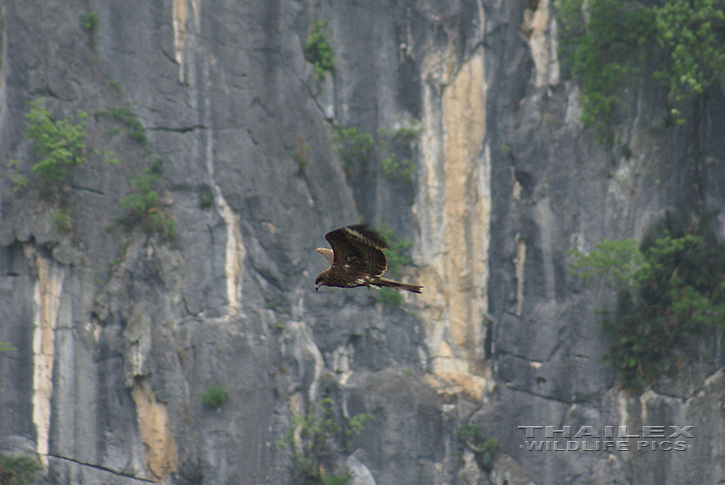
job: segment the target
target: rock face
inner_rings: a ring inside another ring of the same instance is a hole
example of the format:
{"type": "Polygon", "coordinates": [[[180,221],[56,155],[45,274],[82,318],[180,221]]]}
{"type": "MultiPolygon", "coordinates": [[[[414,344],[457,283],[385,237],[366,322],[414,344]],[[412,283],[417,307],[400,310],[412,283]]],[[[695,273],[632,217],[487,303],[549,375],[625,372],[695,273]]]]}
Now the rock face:
{"type": "Polygon", "coordinates": [[[0,353],[0,435],[5,443],[31,443],[48,468],[44,483],[292,484],[292,450],[278,445],[322,399],[330,399],[341,424],[359,414],[371,415],[359,436],[337,439],[325,472],[353,471],[353,484],[582,483],[653,484],[716,483],[725,480],[724,351],[720,332],[693,344],[694,364],[637,397],[624,394],[602,356],[606,345],[596,312],[613,304],[614,295],[599,288],[584,287],[567,273],[569,249],[590,249],[603,238],[641,237],[669,208],[686,217],[698,210],[712,213],[724,238],[725,89],[714,84],[688,126],[665,126],[664,91],[642,84],[628,87],[621,151],[604,148],[580,126],[577,87],[561,74],[552,1],[366,2],[231,1],[91,2],[98,23],[82,26],[88,2],[7,0],[0,5],[0,336],[16,350],[0,353]],[[362,220],[388,225],[411,244],[414,266],[400,271],[426,288],[393,308],[376,300],[377,290],[312,290],[314,277],[326,264],[315,252],[327,230],[362,220]],[[57,120],[81,109],[88,112],[85,162],[72,169],[55,202],[48,200],[31,168],[39,159],[26,135],[28,105],[39,96],[57,120]],[[604,434],[606,426],[642,434],[642,426],[691,427],[685,450],[636,452],[638,438],[626,438],[629,450],[532,451],[521,426],[536,426],[537,441],[545,441],[548,425],[562,441],[567,430],[604,434]],[[159,201],[177,222],[175,239],[119,223],[122,201],[156,158],[163,160],[159,201]],[[416,125],[404,149],[417,167],[411,182],[387,176],[381,166],[385,135],[416,125]],[[354,126],[378,139],[372,155],[348,170],[335,152],[334,126],[354,126]],[[326,20],[337,64],[320,83],[302,51],[315,20],[326,20]],[[500,441],[500,453],[490,462],[457,431],[474,428],[500,441]],[[215,410],[198,397],[213,385],[229,390],[229,402],[215,410]],[[100,114],[111,109],[138,117],[146,140],[130,136],[128,122],[100,114]],[[54,215],[62,197],[73,229],[63,231],[54,215]]]}

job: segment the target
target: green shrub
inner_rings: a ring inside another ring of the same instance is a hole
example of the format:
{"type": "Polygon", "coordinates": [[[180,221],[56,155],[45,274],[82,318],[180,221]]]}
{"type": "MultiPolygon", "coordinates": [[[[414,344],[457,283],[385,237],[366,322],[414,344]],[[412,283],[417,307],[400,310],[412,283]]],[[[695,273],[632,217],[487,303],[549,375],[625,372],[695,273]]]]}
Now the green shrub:
{"type": "Polygon", "coordinates": [[[456,431],[456,435],[459,440],[459,450],[467,447],[473,451],[477,462],[482,469],[490,472],[493,467],[493,462],[496,456],[501,451],[501,443],[496,437],[486,438],[483,434],[482,429],[480,425],[463,425],[456,431]]]}
{"type": "Polygon", "coordinates": [[[310,145],[306,142],[302,136],[297,135],[298,143],[298,147],[293,151],[292,157],[297,163],[300,170],[303,170],[309,163],[309,157],[310,145]]]}
{"type": "Polygon", "coordinates": [[[619,372],[623,388],[635,391],[652,384],[661,376],[673,372],[680,361],[677,351],[697,336],[717,325],[725,327],[725,247],[717,242],[712,234],[698,228],[674,237],[669,230],[664,230],[651,242],[643,245],[639,252],[631,251],[632,243],[626,242],[627,249],[618,255],[630,253],[632,258],[609,257],[603,249],[623,242],[606,241],[589,255],[577,254],[577,261],[573,270],[608,277],[613,281],[618,292],[618,306],[615,315],[603,314],[603,330],[610,340],[606,356],[619,372]]]}
{"type": "Polygon", "coordinates": [[[125,91],[123,87],[118,80],[114,79],[109,79],[109,82],[114,89],[120,94],[126,97],[125,91]]]}
{"type": "MultiPolygon", "coordinates": [[[[64,205],[66,197],[61,194],[59,189],[66,180],[71,170],[77,165],[86,161],[86,146],[85,141],[87,134],[86,130],[88,114],[82,110],[77,110],[74,115],[54,121],[48,110],[43,105],[46,99],[38,98],[31,102],[31,109],[26,115],[28,122],[27,134],[30,139],[34,140],[33,148],[35,152],[42,159],[31,167],[31,171],[38,174],[42,183],[41,187],[43,195],[56,198],[55,202],[64,205]]],[[[12,160],[7,164],[11,171],[10,176],[14,191],[21,190],[29,185],[29,180],[18,174],[17,169],[18,161],[12,160]]],[[[92,153],[104,157],[109,163],[118,164],[119,160],[111,150],[102,151],[95,149],[92,153]]],[[[55,215],[54,219],[61,223],[61,216],[55,215]]],[[[69,220],[70,214],[66,213],[69,220]]]]}
{"type": "Polygon", "coordinates": [[[70,234],[73,230],[72,222],[72,218],[69,210],[65,209],[57,210],[51,213],[51,220],[53,227],[55,231],[61,234],[70,234]]]}
{"type": "Polygon", "coordinates": [[[307,38],[304,50],[304,56],[307,61],[313,64],[315,70],[314,77],[316,81],[320,82],[324,80],[328,72],[332,72],[336,63],[334,51],[331,46],[328,37],[327,31],[328,25],[326,21],[315,21],[312,29],[307,38]]]}
{"type": "Polygon", "coordinates": [[[0,484],[7,485],[29,485],[35,482],[43,468],[41,463],[38,458],[27,456],[6,456],[0,455],[0,484]]]}
{"type": "Polygon", "coordinates": [[[412,183],[416,168],[412,158],[413,153],[412,149],[414,141],[422,131],[422,127],[418,119],[411,122],[403,122],[402,118],[398,118],[398,127],[393,130],[380,129],[379,134],[378,151],[381,155],[380,168],[382,173],[388,180],[407,183],[412,183]]]}
{"type": "Polygon", "coordinates": [[[391,227],[384,225],[378,226],[378,232],[390,246],[384,250],[388,265],[387,271],[393,276],[397,276],[398,271],[401,267],[413,265],[413,260],[408,253],[414,242],[398,237],[391,227]]]}
{"type": "Polygon", "coordinates": [[[483,442],[481,449],[479,453],[480,457],[480,463],[483,468],[488,471],[491,471],[493,467],[493,461],[495,457],[499,452],[501,448],[500,442],[496,437],[490,438],[483,442]]]}
{"type": "Polygon", "coordinates": [[[344,171],[358,170],[377,158],[376,153],[383,157],[380,161],[380,171],[388,180],[408,183],[412,183],[416,168],[412,158],[411,144],[422,129],[416,120],[391,131],[380,129],[377,144],[372,134],[360,131],[355,127],[350,127],[343,125],[337,125],[334,135],[335,143],[333,151],[342,159],[344,171]]]}
{"type": "Polygon", "coordinates": [[[381,170],[388,180],[401,181],[408,183],[413,183],[413,176],[415,172],[415,164],[409,159],[398,160],[394,154],[380,161],[381,170]]]}
{"type": "Polygon", "coordinates": [[[17,192],[26,188],[30,184],[27,178],[19,174],[18,167],[20,163],[16,160],[11,160],[5,164],[9,171],[9,176],[12,186],[13,192],[17,192]]]}
{"type": "Polygon", "coordinates": [[[360,434],[364,431],[365,422],[373,418],[372,414],[363,413],[361,414],[357,414],[351,417],[348,421],[348,428],[346,432],[348,436],[356,436],[360,434]]]}
{"type": "Polygon", "coordinates": [[[88,114],[81,110],[77,110],[74,116],[54,121],[46,108],[42,106],[45,101],[42,97],[31,102],[31,110],[26,116],[29,123],[27,133],[29,138],[34,140],[34,150],[41,160],[32,167],[32,171],[38,173],[47,184],[55,184],[62,183],[68,175],[68,169],[85,161],[84,153],[86,146],[84,142],[86,137],[86,121],[88,114]]]}
{"type": "Polygon", "coordinates": [[[120,161],[113,150],[109,150],[103,151],[96,149],[93,150],[94,155],[103,158],[107,163],[111,164],[116,165],[120,164],[120,161]]]}
{"type": "Polygon", "coordinates": [[[98,12],[93,11],[89,11],[81,14],[81,25],[83,29],[87,31],[90,36],[90,44],[95,51],[96,47],[96,37],[98,28],[99,20],[99,16],[98,12]]]}
{"type": "Polygon", "coordinates": [[[93,34],[95,33],[98,27],[99,19],[99,13],[94,11],[89,11],[81,14],[81,26],[86,30],[93,34]]]}
{"type": "Polygon", "coordinates": [[[703,94],[706,87],[725,73],[725,0],[667,0],[661,6],[654,9],[658,43],[669,52],[670,60],[669,68],[659,74],[667,84],[671,95],[675,101],[682,101],[692,96],[703,94]]]}
{"type": "MultiPolygon", "coordinates": [[[[410,241],[399,238],[392,229],[388,226],[383,225],[378,227],[379,234],[387,241],[389,247],[383,250],[386,256],[387,264],[386,276],[394,279],[398,277],[400,268],[414,264],[408,253],[413,243],[410,241]]],[[[398,306],[403,300],[403,296],[399,291],[384,287],[378,291],[376,300],[391,308],[398,306]]]]}
{"type": "Polygon", "coordinates": [[[572,272],[585,280],[591,280],[595,275],[601,278],[612,288],[619,289],[633,286],[635,283],[634,278],[644,262],[644,256],[639,248],[639,244],[635,239],[617,240],[611,240],[603,239],[589,255],[576,251],[571,252],[575,259],[572,268],[572,272]]]}
{"type": "Polygon", "coordinates": [[[199,207],[203,209],[208,209],[213,205],[214,201],[214,194],[212,188],[208,185],[203,185],[199,187],[197,197],[198,195],[198,199],[199,207]]]}
{"type": "MultiPolygon", "coordinates": [[[[423,127],[420,122],[420,120],[414,119],[405,123],[401,116],[397,118],[398,127],[392,130],[389,134],[392,141],[407,144],[413,142],[419,134],[423,132],[423,127]]],[[[383,129],[381,132],[386,133],[383,129]]]]}
{"type": "Polygon", "coordinates": [[[10,344],[6,342],[0,342],[0,352],[8,352],[17,351],[17,349],[10,344]]]}
{"type": "Polygon", "coordinates": [[[613,143],[612,125],[618,108],[622,103],[623,80],[639,71],[636,66],[641,65],[643,52],[639,47],[651,40],[653,35],[654,15],[650,10],[638,4],[625,4],[625,0],[593,0],[586,5],[587,21],[584,16],[584,0],[556,0],[555,4],[559,15],[559,22],[562,26],[560,53],[564,62],[578,81],[581,88],[582,115],[581,120],[585,128],[595,127],[600,141],[608,145],[613,143]]]}
{"type": "MultiPolygon", "coordinates": [[[[622,0],[555,0],[559,28],[559,52],[563,62],[569,68],[581,87],[582,121],[585,127],[594,127],[600,140],[610,146],[613,142],[613,125],[617,111],[622,104],[624,81],[641,70],[636,66],[644,65],[645,55],[665,60],[656,75],[669,89],[670,99],[677,103],[703,93],[706,86],[722,76],[725,71],[725,38],[723,34],[725,0],[661,0],[653,6],[622,0]]],[[[673,108],[671,112],[677,115],[680,110],[673,108]]]]}
{"type": "Polygon", "coordinates": [[[103,117],[121,122],[126,126],[129,137],[144,145],[147,143],[147,139],[144,127],[133,112],[129,106],[121,108],[112,107],[106,110],[99,110],[93,113],[97,117],[103,117]]]}
{"type": "Polygon", "coordinates": [[[334,456],[345,436],[350,437],[359,435],[364,429],[364,425],[367,420],[372,419],[372,415],[366,414],[357,414],[348,420],[345,432],[336,419],[334,409],[334,402],[328,398],[324,398],[319,405],[313,402],[307,415],[294,416],[292,429],[277,445],[281,447],[290,447],[293,451],[293,470],[294,482],[316,485],[348,484],[353,476],[348,474],[325,473],[325,466],[330,465],[334,456]],[[295,438],[297,434],[301,441],[300,452],[295,446],[295,438]]]}
{"type": "Polygon", "coordinates": [[[169,212],[162,205],[161,200],[155,188],[162,184],[161,167],[161,160],[157,160],[146,169],[142,175],[131,180],[133,191],[121,200],[121,208],[122,214],[119,221],[129,227],[140,225],[149,234],[156,234],[166,239],[173,239],[176,234],[176,222],[169,212]]]}
{"type": "Polygon", "coordinates": [[[343,164],[343,168],[346,170],[358,167],[365,164],[374,156],[375,142],[371,134],[359,131],[356,127],[347,127],[343,125],[337,125],[334,135],[336,145],[332,150],[341,157],[343,164]]]}
{"type": "Polygon", "coordinates": [[[403,297],[400,291],[395,290],[385,287],[381,287],[378,292],[376,299],[379,302],[390,308],[394,308],[400,305],[403,301],[403,297]]]}
{"type": "Polygon", "coordinates": [[[229,392],[222,387],[214,385],[205,390],[207,391],[197,393],[196,395],[202,402],[204,406],[213,409],[220,409],[229,401],[229,392]]]}
{"type": "Polygon", "coordinates": [[[348,472],[349,473],[341,474],[333,473],[328,475],[324,477],[322,481],[323,485],[347,485],[351,483],[354,476],[353,474],[348,472]]]}

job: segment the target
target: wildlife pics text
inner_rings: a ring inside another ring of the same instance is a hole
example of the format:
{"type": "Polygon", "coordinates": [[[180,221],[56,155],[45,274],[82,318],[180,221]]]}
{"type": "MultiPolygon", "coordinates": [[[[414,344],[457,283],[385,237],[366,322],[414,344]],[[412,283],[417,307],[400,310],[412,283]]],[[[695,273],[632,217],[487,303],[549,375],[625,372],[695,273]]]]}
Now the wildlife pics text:
{"type": "Polygon", "coordinates": [[[518,427],[521,440],[519,448],[527,451],[610,452],[618,451],[685,452],[693,448],[696,442],[696,433],[692,425],[681,426],[675,425],[655,425],[636,427],[621,425],[617,426],[609,425],[602,426],[584,425],[580,426],[522,425],[518,427]]]}

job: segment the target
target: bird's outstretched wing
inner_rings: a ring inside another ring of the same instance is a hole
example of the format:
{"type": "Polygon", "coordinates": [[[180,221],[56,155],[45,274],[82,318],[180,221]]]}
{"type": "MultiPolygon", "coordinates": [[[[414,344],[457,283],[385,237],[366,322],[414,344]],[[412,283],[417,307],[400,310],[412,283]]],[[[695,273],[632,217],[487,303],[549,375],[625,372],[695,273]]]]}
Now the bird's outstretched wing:
{"type": "Polygon", "coordinates": [[[325,237],[333,249],[334,253],[334,259],[331,271],[339,272],[354,280],[360,277],[374,278],[383,274],[387,267],[386,258],[382,250],[387,248],[387,244],[381,236],[374,231],[369,229],[366,225],[355,225],[334,230],[328,233],[325,237]]]}

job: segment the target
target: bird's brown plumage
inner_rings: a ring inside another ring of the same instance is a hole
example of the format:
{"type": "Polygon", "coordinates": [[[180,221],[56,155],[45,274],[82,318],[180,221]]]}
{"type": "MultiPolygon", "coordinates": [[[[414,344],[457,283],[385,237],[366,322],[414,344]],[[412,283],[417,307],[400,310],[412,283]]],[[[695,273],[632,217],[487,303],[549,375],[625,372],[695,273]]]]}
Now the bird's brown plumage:
{"type": "Polygon", "coordinates": [[[331,265],[328,269],[319,274],[315,282],[316,290],[322,285],[347,288],[366,286],[389,287],[403,289],[420,294],[422,286],[393,281],[382,277],[387,267],[387,261],[383,250],[388,247],[384,239],[376,232],[363,225],[355,225],[337,229],[328,233],[325,237],[333,249],[320,248],[316,251],[324,256],[331,265]]]}

